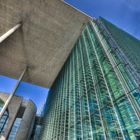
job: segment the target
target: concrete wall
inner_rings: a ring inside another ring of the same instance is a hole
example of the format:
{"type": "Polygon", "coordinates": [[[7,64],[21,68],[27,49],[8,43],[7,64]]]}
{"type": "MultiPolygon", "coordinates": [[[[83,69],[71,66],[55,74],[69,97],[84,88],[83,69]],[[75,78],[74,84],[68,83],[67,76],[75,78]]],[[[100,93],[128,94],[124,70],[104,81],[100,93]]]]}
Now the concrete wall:
{"type": "Polygon", "coordinates": [[[57,75],[69,54],[84,25],[89,19],[89,18],[59,0],[0,0],[0,36],[4,33],[10,28],[20,21],[24,22],[23,23],[23,27],[20,29],[0,45],[0,74],[8,75],[15,78],[19,76],[19,75],[27,64],[29,68],[27,75],[28,78],[26,80],[32,83],[38,84],[46,87],[50,87],[52,83],[55,79],[57,75]]]}
{"type": "Polygon", "coordinates": [[[30,140],[30,137],[33,129],[36,113],[37,110],[35,104],[30,100],[29,100],[26,105],[25,107],[26,107],[25,111],[22,118],[21,124],[17,133],[16,138],[15,140],[30,140]]]}
{"type": "MultiPolygon", "coordinates": [[[[8,107],[8,111],[9,115],[8,122],[6,128],[4,129],[4,133],[3,134],[0,138],[0,140],[6,140],[8,137],[14,122],[19,110],[20,106],[22,102],[22,98],[20,97],[15,97],[17,96],[13,97],[13,98],[10,103],[8,107]]],[[[9,95],[8,94],[0,93],[0,99],[1,99],[5,102],[7,99],[9,95]]]]}
{"type": "MultiPolygon", "coordinates": [[[[36,113],[37,109],[34,103],[30,100],[26,101],[28,100],[23,101],[21,97],[14,96],[11,101],[9,105],[8,106],[8,111],[9,115],[8,122],[3,134],[0,138],[0,140],[7,140],[8,137],[12,128],[14,122],[17,117],[21,117],[22,119],[20,126],[17,132],[16,139],[14,140],[30,140],[30,135],[31,135],[34,124],[36,113]],[[25,111],[20,112],[21,110],[19,109],[24,108],[25,108],[25,111]],[[22,113],[22,117],[21,115],[22,113]]],[[[9,95],[4,93],[0,93],[0,99],[1,99],[5,102],[7,99],[9,95]]]]}

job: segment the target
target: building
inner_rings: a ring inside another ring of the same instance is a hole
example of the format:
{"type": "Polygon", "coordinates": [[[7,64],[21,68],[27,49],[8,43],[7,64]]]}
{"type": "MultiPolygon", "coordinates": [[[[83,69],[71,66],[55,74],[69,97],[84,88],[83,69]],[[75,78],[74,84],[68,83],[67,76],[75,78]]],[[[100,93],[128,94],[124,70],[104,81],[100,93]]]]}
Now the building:
{"type": "Polygon", "coordinates": [[[83,28],[85,23],[87,23],[90,18],[84,15],[78,11],[66,4],[60,0],[36,0],[32,1],[28,0],[24,1],[24,0],[18,1],[20,0],[2,0],[0,3],[0,36],[7,32],[10,29],[15,26],[18,25],[19,28],[5,40],[1,43],[0,52],[1,52],[0,59],[0,74],[8,76],[15,78],[18,78],[22,71],[28,66],[24,80],[25,81],[50,88],[52,84],[64,63],[70,52],[76,40],[80,34],[83,28]]]}
{"type": "MultiPolygon", "coordinates": [[[[25,140],[29,138],[32,130],[33,129],[31,139],[50,140],[123,140],[135,140],[140,139],[140,94],[139,89],[140,77],[139,52],[140,41],[126,33],[102,18],[98,19],[90,18],[71,7],[61,0],[36,0],[32,1],[28,0],[24,1],[25,0],[1,0],[0,5],[0,46],[0,74],[16,78],[22,73],[18,80],[15,88],[4,104],[1,106],[3,111],[0,112],[0,117],[2,113],[5,121],[8,117],[7,104],[9,105],[13,103],[14,95],[25,73],[24,81],[36,84],[50,88],[51,87],[45,108],[45,114],[42,122],[40,117],[36,118],[36,122],[33,128],[32,122],[27,124],[31,131],[22,128],[26,125],[21,125],[23,118],[12,124],[16,126],[20,126],[17,132],[13,132],[12,135],[16,135],[16,139],[25,140]],[[39,135],[41,129],[41,135],[39,135]]],[[[7,139],[11,129],[9,129],[2,134],[7,139]]],[[[31,117],[30,113],[27,113],[26,119],[31,122],[31,117]]],[[[28,111],[31,111],[31,107],[27,107],[28,111]]],[[[3,126],[0,130],[3,131],[3,126]]]]}
{"type": "Polygon", "coordinates": [[[37,115],[35,121],[34,126],[30,140],[39,140],[40,139],[40,135],[42,130],[43,120],[43,116],[39,115],[37,115]]]}
{"type": "MultiPolygon", "coordinates": [[[[35,120],[36,112],[36,107],[32,101],[30,100],[23,100],[21,97],[15,96],[12,99],[12,100],[8,106],[7,110],[6,111],[2,117],[0,121],[0,140],[30,140],[30,136],[31,136],[35,120]]],[[[8,94],[0,93],[0,108],[2,109],[3,106],[6,101],[7,100],[9,95],[8,94]]]]}
{"type": "MultiPolygon", "coordinates": [[[[0,65],[0,75],[3,75],[18,79],[17,83],[13,91],[8,98],[2,107],[2,111],[0,113],[0,120],[6,111],[9,104],[11,103],[15,93],[22,80],[50,88],[52,84],[64,63],[70,52],[76,40],[80,34],[83,28],[85,23],[87,23],[90,18],[71,7],[62,0],[32,0],[34,1],[26,0],[11,0],[2,0],[0,3],[0,65]]],[[[17,136],[26,140],[26,138],[22,136],[24,133],[21,134],[17,136]]],[[[35,136],[33,131],[32,136],[34,140],[37,135],[35,136]]],[[[36,124],[34,130],[38,129],[40,131],[36,124]]],[[[40,125],[40,122],[35,122],[40,125]]]]}
{"type": "Polygon", "coordinates": [[[76,42],[72,51],[57,77],[50,90],[46,106],[46,113],[44,119],[44,125],[42,131],[41,140],[123,140],[136,140],[140,139],[140,88],[139,61],[140,41],[118,28],[104,19],[100,18],[89,22],[84,28],[79,38],[76,42]],[[134,64],[138,62],[138,66],[134,64]]]}

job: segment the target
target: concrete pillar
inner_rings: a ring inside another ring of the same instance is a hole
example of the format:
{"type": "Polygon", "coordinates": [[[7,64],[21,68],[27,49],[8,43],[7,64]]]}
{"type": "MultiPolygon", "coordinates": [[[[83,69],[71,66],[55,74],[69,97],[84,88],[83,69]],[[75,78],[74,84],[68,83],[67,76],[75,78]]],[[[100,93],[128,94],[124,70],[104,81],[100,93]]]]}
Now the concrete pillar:
{"type": "MultiPolygon", "coordinates": [[[[9,115],[8,122],[3,134],[0,138],[0,140],[7,140],[7,139],[12,128],[12,127],[17,115],[22,102],[22,98],[20,97],[13,97],[9,105],[8,106],[8,111],[9,115]]],[[[0,97],[5,103],[9,95],[1,93],[0,92],[0,97]]]]}
{"type": "Polygon", "coordinates": [[[26,107],[25,111],[22,118],[21,124],[17,133],[16,138],[15,140],[28,140],[30,137],[33,127],[36,113],[36,109],[37,111],[35,104],[30,100],[29,100],[26,107]]]}

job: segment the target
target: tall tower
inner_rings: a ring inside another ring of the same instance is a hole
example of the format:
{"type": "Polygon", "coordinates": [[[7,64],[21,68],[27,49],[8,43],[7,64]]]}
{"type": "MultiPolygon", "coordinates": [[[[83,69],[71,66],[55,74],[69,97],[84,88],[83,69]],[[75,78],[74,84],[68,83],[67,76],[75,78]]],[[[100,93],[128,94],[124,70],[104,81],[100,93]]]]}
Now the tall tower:
{"type": "MultiPolygon", "coordinates": [[[[58,73],[63,65],[71,50],[75,42],[83,29],[83,25],[87,23],[90,18],[75,9],[67,4],[62,0],[34,0],[32,1],[28,0],[24,1],[14,0],[1,0],[0,3],[0,68],[0,75],[10,76],[10,77],[18,79],[9,97],[4,100],[4,104],[0,105],[0,123],[1,127],[0,140],[5,139],[9,136],[10,140],[16,136],[16,140],[21,139],[31,139],[30,137],[38,136],[39,129],[38,125],[41,125],[40,118],[36,116],[36,124],[33,130],[37,130],[37,134],[30,135],[33,127],[34,117],[33,110],[30,104],[24,112],[24,110],[21,103],[21,113],[18,112],[19,116],[16,115],[18,110],[14,111],[20,107],[13,99],[16,92],[22,80],[31,83],[50,88],[53,82],[56,78],[58,73]],[[10,111],[12,115],[9,114],[10,119],[8,119],[8,123],[7,127],[4,127],[6,123],[7,118],[7,108],[9,113],[10,111]],[[13,108],[9,107],[12,102],[13,108]],[[23,120],[20,124],[21,116],[23,120]],[[19,130],[15,127],[18,126],[19,130]],[[3,115],[5,119],[3,121],[3,115]],[[15,119],[18,117],[19,119],[15,119]]],[[[0,100],[1,102],[1,95],[0,100]]]]}
{"type": "Polygon", "coordinates": [[[140,61],[137,55],[133,58],[128,56],[135,54],[138,54],[140,50],[140,41],[134,38],[130,35],[119,29],[101,17],[95,21],[91,21],[86,25],[64,65],[52,86],[49,94],[46,106],[46,110],[41,138],[41,140],[123,140],[121,139],[128,140],[132,139],[135,140],[140,139],[140,97],[139,84],[140,84],[139,65],[134,65],[140,61]]]}

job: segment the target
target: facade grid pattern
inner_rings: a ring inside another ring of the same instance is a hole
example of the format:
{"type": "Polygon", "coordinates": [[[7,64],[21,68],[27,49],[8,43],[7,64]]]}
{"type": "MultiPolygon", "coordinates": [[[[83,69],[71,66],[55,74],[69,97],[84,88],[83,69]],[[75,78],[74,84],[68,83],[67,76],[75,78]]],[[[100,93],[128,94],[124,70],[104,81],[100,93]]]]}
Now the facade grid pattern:
{"type": "Polygon", "coordinates": [[[44,119],[44,123],[42,132],[41,136],[41,140],[132,140],[136,140],[140,139],[140,96],[139,85],[140,81],[139,76],[135,70],[132,64],[128,61],[127,57],[121,50],[109,32],[104,25],[100,19],[95,22],[91,21],[85,27],[81,35],[77,41],[72,51],[67,60],[50,90],[46,106],[46,113],[44,119]]]}

